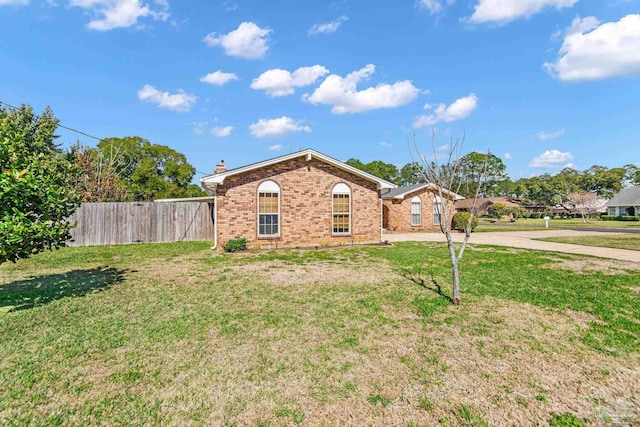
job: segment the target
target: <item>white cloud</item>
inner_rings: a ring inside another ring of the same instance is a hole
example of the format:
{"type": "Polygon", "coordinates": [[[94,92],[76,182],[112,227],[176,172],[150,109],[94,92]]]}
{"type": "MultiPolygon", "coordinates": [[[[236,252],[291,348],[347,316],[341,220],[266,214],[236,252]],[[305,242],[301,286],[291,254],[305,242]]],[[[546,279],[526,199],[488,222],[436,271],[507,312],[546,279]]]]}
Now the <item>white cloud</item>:
{"type": "Polygon", "coordinates": [[[304,125],[302,121],[297,121],[289,117],[284,116],[276,119],[261,119],[257,122],[249,125],[249,130],[251,134],[257,138],[276,138],[283,137],[291,133],[298,132],[311,132],[311,127],[304,125]]]}
{"type": "Polygon", "coordinates": [[[211,129],[211,132],[214,136],[219,137],[225,137],[229,136],[234,128],[231,126],[228,126],[224,127],[215,127],[211,129]]]}
{"type": "Polygon", "coordinates": [[[445,4],[448,5],[452,5],[456,0],[418,0],[419,5],[427,9],[432,14],[436,14],[442,12],[445,4]]]}
{"type": "Polygon", "coordinates": [[[582,19],[578,17],[573,22],[566,35],[555,62],[546,63],[542,66],[553,76],[563,81],[573,82],[578,81],[597,80],[617,76],[626,76],[640,73],[640,14],[630,14],[615,22],[609,22],[598,26],[597,18],[589,17],[582,19]]]}
{"type": "Polygon", "coordinates": [[[29,0],[0,0],[0,6],[21,6],[29,4],[29,0]]]}
{"type": "Polygon", "coordinates": [[[206,83],[221,86],[233,80],[238,80],[237,74],[231,73],[226,73],[219,70],[216,71],[208,74],[199,79],[200,81],[206,83]]]}
{"type": "Polygon", "coordinates": [[[391,148],[394,146],[390,143],[386,142],[381,142],[380,145],[381,146],[385,148],[391,148]]]}
{"type": "Polygon", "coordinates": [[[168,92],[161,92],[154,87],[147,84],[141,89],[137,93],[139,99],[142,101],[148,102],[156,104],[160,107],[180,112],[185,112],[190,110],[196,102],[197,98],[195,95],[186,93],[186,92],[180,89],[175,94],[171,94],[168,92]]]}
{"type": "Polygon", "coordinates": [[[512,159],[512,154],[507,152],[508,153],[504,153],[504,157],[507,161],[508,160],[512,159]]]}
{"type": "Polygon", "coordinates": [[[258,90],[265,90],[268,96],[275,97],[285,96],[293,94],[296,88],[307,86],[313,84],[321,77],[330,72],[323,66],[317,65],[309,67],[303,67],[299,68],[292,73],[286,70],[280,69],[272,69],[263,73],[251,83],[251,88],[258,90]]]}
{"type": "Polygon", "coordinates": [[[419,90],[409,80],[397,82],[393,84],[382,84],[359,91],[357,90],[357,86],[360,81],[368,79],[375,71],[375,65],[369,64],[361,69],[353,72],[344,77],[333,74],[327,77],[317,89],[310,95],[304,95],[302,99],[313,104],[323,104],[332,106],[332,113],[336,114],[353,113],[385,108],[395,108],[410,103],[417,97],[419,90]]]}
{"type": "Polygon", "coordinates": [[[202,135],[204,132],[207,125],[207,122],[199,121],[201,122],[190,122],[189,125],[192,129],[193,134],[198,135],[202,135]]]}
{"type": "Polygon", "coordinates": [[[280,151],[285,147],[281,144],[276,144],[269,147],[268,148],[269,150],[274,151],[280,151]]]}
{"type": "Polygon", "coordinates": [[[579,170],[577,166],[578,165],[574,165],[576,164],[569,162],[571,163],[567,163],[563,168],[567,168],[575,170],[579,170]]]}
{"type": "Polygon", "coordinates": [[[595,17],[590,17],[580,18],[578,15],[572,22],[565,32],[565,37],[570,36],[574,34],[579,34],[583,33],[588,32],[596,28],[600,25],[600,21],[595,17]]]}
{"type": "Polygon", "coordinates": [[[207,35],[202,41],[210,47],[220,46],[224,49],[226,54],[229,56],[239,57],[247,59],[260,59],[264,57],[269,48],[268,43],[268,36],[272,31],[268,28],[261,28],[253,22],[242,22],[237,29],[232,31],[227,34],[218,35],[214,32],[207,35]]]}
{"type": "Polygon", "coordinates": [[[70,0],[70,6],[77,7],[90,11],[94,18],[87,24],[87,28],[98,31],[106,31],[118,28],[123,28],[130,27],[138,23],[138,18],[150,17],[155,20],[167,20],[170,15],[168,11],[169,6],[166,0],[155,0],[152,5],[148,3],[144,4],[139,0],[70,0]]]}
{"type": "Polygon", "coordinates": [[[537,138],[540,140],[545,141],[555,139],[561,136],[565,133],[565,129],[561,128],[560,130],[553,132],[546,132],[542,131],[537,134],[537,138]]]}
{"type": "Polygon", "coordinates": [[[473,23],[491,23],[504,24],[522,18],[526,18],[542,12],[546,8],[553,7],[557,9],[568,8],[572,7],[579,0],[479,0],[472,15],[466,21],[473,23]]]}
{"type": "MultiPolygon", "coordinates": [[[[414,128],[428,127],[440,122],[451,122],[463,119],[467,117],[477,108],[478,102],[477,96],[472,92],[469,96],[458,99],[448,106],[446,104],[442,103],[435,107],[433,114],[419,116],[413,123],[414,128]]],[[[425,106],[426,109],[431,109],[431,106],[425,106]]]]}
{"type": "Polygon", "coordinates": [[[568,152],[562,152],[556,149],[552,150],[548,150],[543,153],[539,156],[534,158],[529,165],[530,167],[537,168],[547,168],[556,167],[572,159],[574,157],[568,152]]]}
{"type": "Polygon", "coordinates": [[[319,24],[315,24],[309,29],[308,34],[310,35],[331,33],[335,32],[342,24],[348,20],[348,16],[343,15],[333,21],[326,23],[319,24]]]}

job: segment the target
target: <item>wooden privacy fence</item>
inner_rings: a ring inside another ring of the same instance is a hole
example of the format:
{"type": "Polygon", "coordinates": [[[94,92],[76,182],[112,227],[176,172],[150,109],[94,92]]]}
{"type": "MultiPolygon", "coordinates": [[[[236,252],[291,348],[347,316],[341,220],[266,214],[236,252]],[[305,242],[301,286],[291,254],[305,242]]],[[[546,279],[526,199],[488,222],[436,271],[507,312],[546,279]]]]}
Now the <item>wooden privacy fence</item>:
{"type": "Polygon", "coordinates": [[[212,210],[212,204],[200,202],[162,203],[83,203],[77,211],[69,218],[71,222],[77,221],[77,226],[71,230],[72,239],[66,244],[74,246],[107,245],[141,243],[151,243],[189,241],[213,241],[214,233],[212,210]]]}

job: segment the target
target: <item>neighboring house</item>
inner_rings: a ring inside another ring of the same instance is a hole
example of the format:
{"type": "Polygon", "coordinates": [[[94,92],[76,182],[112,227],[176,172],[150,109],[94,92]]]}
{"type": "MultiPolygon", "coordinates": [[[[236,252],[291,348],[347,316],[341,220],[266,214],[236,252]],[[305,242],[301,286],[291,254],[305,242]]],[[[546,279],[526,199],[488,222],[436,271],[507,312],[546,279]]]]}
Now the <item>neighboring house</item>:
{"type": "Polygon", "coordinates": [[[382,195],[383,201],[383,227],[392,232],[409,232],[440,231],[440,225],[443,220],[443,210],[446,205],[449,221],[455,212],[454,201],[463,198],[455,193],[446,191],[442,192],[447,200],[442,201],[434,184],[423,184],[425,183],[391,189],[382,195]]]}
{"type": "Polygon", "coordinates": [[[500,197],[480,198],[475,199],[475,203],[473,198],[459,200],[455,202],[455,207],[457,211],[470,212],[475,205],[474,212],[477,216],[491,215],[491,207],[496,203],[501,203],[505,205],[509,208],[517,207],[521,207],[521,203],[519,200],[504,196],[500,197]]]}
{"type": "Polygon", "coordinates": [[[615,216],[635,216],[640,215],[640,187],[629,187],[623,189],[607,203],[608,215],[615,216]]]}
{"type": "Polygon", "coordinates": [[[222,246],[227,240],[243,237],[252,245],[267,248],[299,246],[318,246],[363,243],[378,243],[382,241],[382,192],[397,187],[391,183],[311,149],[301,151],[227,171],[223,162],[216,167],[215,173],[200,180],[206,191],[215,197],[214,210],[214,246],[222,246]]]}
{"type": "MultiPolygon", "coordinates": [[[[540,213],[544,212],[548,210],[547,206],[543,204],[529,203],[522,203],[521,205],[527,212],[532,213],[537,212],[535,213],[540,213]]],[[[516,199],[512,199],[516,201],[518,200],[516,199]]]]}

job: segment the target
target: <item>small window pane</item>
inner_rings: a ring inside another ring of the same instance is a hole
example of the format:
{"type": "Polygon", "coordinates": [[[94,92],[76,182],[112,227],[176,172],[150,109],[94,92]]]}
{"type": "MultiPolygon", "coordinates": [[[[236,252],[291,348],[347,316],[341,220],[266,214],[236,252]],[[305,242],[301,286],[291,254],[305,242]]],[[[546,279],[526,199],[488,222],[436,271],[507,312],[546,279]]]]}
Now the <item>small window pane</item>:
{"type": "Polygon", "coordinates": [[[278,235],[278,214],[259,214],[259,235],[278,235]]]}

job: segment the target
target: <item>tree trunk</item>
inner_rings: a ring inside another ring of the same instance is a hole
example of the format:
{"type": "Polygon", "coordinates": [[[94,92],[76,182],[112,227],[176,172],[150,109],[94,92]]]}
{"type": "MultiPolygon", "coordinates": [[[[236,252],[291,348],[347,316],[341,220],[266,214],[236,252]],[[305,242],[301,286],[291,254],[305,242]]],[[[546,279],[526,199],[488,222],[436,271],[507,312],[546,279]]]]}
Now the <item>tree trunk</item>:
{"type": "Polygon", "coordinates": [[[458,259],[453,241],[450,232],[445,232],[448,247],[451,261],[451,265],[453,284],[453,290],[452,301],[454,305],[458,305],[461,301],[460,290],[460,279],[458,267],[458,259]]]}

